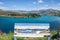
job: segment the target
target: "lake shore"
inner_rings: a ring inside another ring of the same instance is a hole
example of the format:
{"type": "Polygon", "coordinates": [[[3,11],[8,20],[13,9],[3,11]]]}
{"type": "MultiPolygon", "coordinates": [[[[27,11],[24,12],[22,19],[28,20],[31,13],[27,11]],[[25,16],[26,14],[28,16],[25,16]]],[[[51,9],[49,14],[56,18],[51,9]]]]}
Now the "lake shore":
{"type": "Polygon", "coordinates": [[[10,16],[0,15],[0,17],[5,17],[16,18],[37,18],[41,16],[32,17],[30,15],[29,17],[27,16],[10,16]]]}

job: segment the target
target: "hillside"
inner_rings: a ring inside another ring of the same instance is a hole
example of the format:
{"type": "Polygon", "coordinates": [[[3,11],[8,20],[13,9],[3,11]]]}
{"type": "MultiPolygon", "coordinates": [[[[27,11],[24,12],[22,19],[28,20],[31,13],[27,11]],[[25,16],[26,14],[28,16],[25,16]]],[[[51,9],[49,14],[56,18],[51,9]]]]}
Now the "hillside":
{"type": "Polygon", "coordinates": [[[21,12],[20,13],[18,12],[9,11],[1,10],[0,8],[0,16],[4,16],[15,17],[39,17],[41,15],[39,14],[35,14],[37,13],[28,14],[30,13],[25,14],[21,12]]]}
{"type": "Polygon", "coordinates": [[[60,10],[52,9],[44,9],[40,10],[34,10],[30,11],[18,10],[12,12],[24,13],[22,14],[28,14],[26,13],[30,14],[34,13],[42,15],[54,16],[60,16],[60,10]]]}
{"type": "Polygon", "coordinates": [[[51,16],[60,16],[60,10],[50,9],[37,10],[28,11],[22,10],[4,10],[0,9],[0,16],[7,16],[20,17],[37,17],[45,15],[46,17],[46,15],[51,16]]]}

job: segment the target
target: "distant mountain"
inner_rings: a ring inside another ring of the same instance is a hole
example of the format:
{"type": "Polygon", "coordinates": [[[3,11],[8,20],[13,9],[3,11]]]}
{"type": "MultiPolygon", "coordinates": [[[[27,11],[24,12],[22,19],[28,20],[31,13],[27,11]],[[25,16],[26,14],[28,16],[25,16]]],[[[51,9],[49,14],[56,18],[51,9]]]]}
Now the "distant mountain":
{"type": "MultiPolygon", "coordinates": [[[[9,17],[24,17],[22,18],[29,17],[40,17],[40,14],[32,13],[33,14],[26,13],[26,11],[20,11],[20,12],[8,10],[1,10],[0,8],[0,16],[9,17]]],[[[28,12],[29,11],[27,11],[27,12],[28,12]]]]}
{"type": "Polygon", "coordinates": [[[19,10],[14,12],[24,13],[22,14],[28,14],[26,13],[30,14],[34,13],[44,15],[56,16],[60,16],[60,10],[52,9],[43,9],[41,10],[37,10],[27,11],[19,10]]]}
{"type": "Polygon", "coordinates": [[[0,15],[5,15],[14,14],[18,14],[20,13],[9,11],[0,9],[0,15]]]}
{"type": "Polygon", "coordinates": [[[7,15],[12,14],[18,14],[16,15],[23,14],[38,14],[43,15],[56,16],[60,16],[60,10],[52,9],[48,9],[36,10],[29,11],[21,10],[9,10],[11,11],[7,10],[9,11],[1,10],[0,8],[0,15],[4,15],[9,14],[7,15]]]}
{"type": "Polygon", "coordinates": [[[46,14],[51,13],[49,14],[54,13],[60,13],[60,10],[52,9],[44,9],[40,10],[34,10],[30,11],[18,10],[12,11],[14,12],[25,13],[37,13],[42,14],[46,14]]]}
{"type": "Polygon", "coordinates": [[[41,14],[42,13],[51,13],[49,14],[54,13],[60,13],[60,10],[50,9],[46,9],[48,10],[39,10],[41,14]]]}

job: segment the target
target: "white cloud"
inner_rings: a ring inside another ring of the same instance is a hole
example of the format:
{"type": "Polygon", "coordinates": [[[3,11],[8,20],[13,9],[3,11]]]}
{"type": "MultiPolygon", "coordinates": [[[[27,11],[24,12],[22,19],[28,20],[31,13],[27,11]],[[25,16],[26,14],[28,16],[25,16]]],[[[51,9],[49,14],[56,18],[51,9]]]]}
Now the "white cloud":
{"type": "Polygon", "coordinates": [[[57,4],[60,5],[60,3],[57,4]]]}
{"type": "Polygon", "coordinates": [[[5,4],[2,2],[0,2],[0,4],[5,4]]]}
{"type": "Polygon", "coordinates": [[[0,9],[6,9],[6,7],[4,7],[0,6],[0,9]]]}
{"type": "Polygon", "coordinates": [[[47,5],[43,5],[46,7],[50,6],[46,4],[47,5]]]}
{"type": "Polygon", "coordinates": [[[12,7],[16,7],[16,5],[12,5],[12,7]]]}
{"type": "Polygon", "coordinates": [[[36,4],[36,2],[33,2],[33,4],[36,4]]]}
{"type": "Polygon", "coordinates": [[[52,9],[52,7],[47,6],[49,5],[45,5],[39,9],[52,9]]]}
{"type": "Polygon", "coordinates": [[[60,8],[52,7],[43,7],[39,9],[55,9],[58,10],[56,9],[60,10],[60,8]]]}
{"type": "Polygon", "coordinates": [[[43,3],[43,0],[38,0],[38,3],[43,3]]]}
{"type": "Polygon", "coordinates": [[[37,0],[37,2],[33,2],[33,4],[42,3],[43,3],[43,0],[37,0]]]}

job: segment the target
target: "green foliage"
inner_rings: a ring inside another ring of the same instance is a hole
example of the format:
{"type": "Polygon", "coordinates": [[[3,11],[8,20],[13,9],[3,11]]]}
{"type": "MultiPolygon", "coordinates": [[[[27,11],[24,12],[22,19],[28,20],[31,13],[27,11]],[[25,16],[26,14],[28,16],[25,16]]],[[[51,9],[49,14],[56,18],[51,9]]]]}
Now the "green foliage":
{"type": "Polygon", "coordinates": [[[47,37],[42,37],[40,38],[36,38],[39,40],[47,40],[47,37]]]}
{"type": "Polygon", "coordinates": [[[52,30],[51,33],[51,37],[56,34],[57,34],[57,30],[52,30]]]}
{"type": "Polygon", "coordinates": [[[11,32],[7,34],[5,33],[2,35],[0,35],[0,40],[13,40],[14,39],[13,34],[12,32],[11,32]]]}
{"type": "Polygon", "coordinates": [[[39,17],[41,15],[39,14],[34,14],[36,13],[32,14],[34,13],[30,14],[29,13],[27,14],[16,14],[18,13],[15,14],[11,13],[13,14],[8,14],[8,16],[12,16],[15,17],[13,16],[17,17],[15,16],[22,17],[39,17]]]}
{"type": "MultiPolygon", "coordinates": [[[[9,34],[4,33],[3,35],[0,35],[0,40],[14,40],[14,35],[13,37],[14,33],[12,32],[7,33],[9,34]]],[[[47,38],[45,37],[39,37],[37,38],[33,38],[33,40],[47,40],[47,38]]],[[[17,40],[28,40],[28,38],[24,37],[17,37],[17,40]]]]}
{"type": "Polygon", "coordinates": [[[33,38],[21,37],[17,37],[17,40],[47,40],[47,37],[39,37],[33,38]]]}
{"type": "Polygon", "coordinates": [[[17,37],[17,40],[24,40],[24,37],[17,37]]]}

